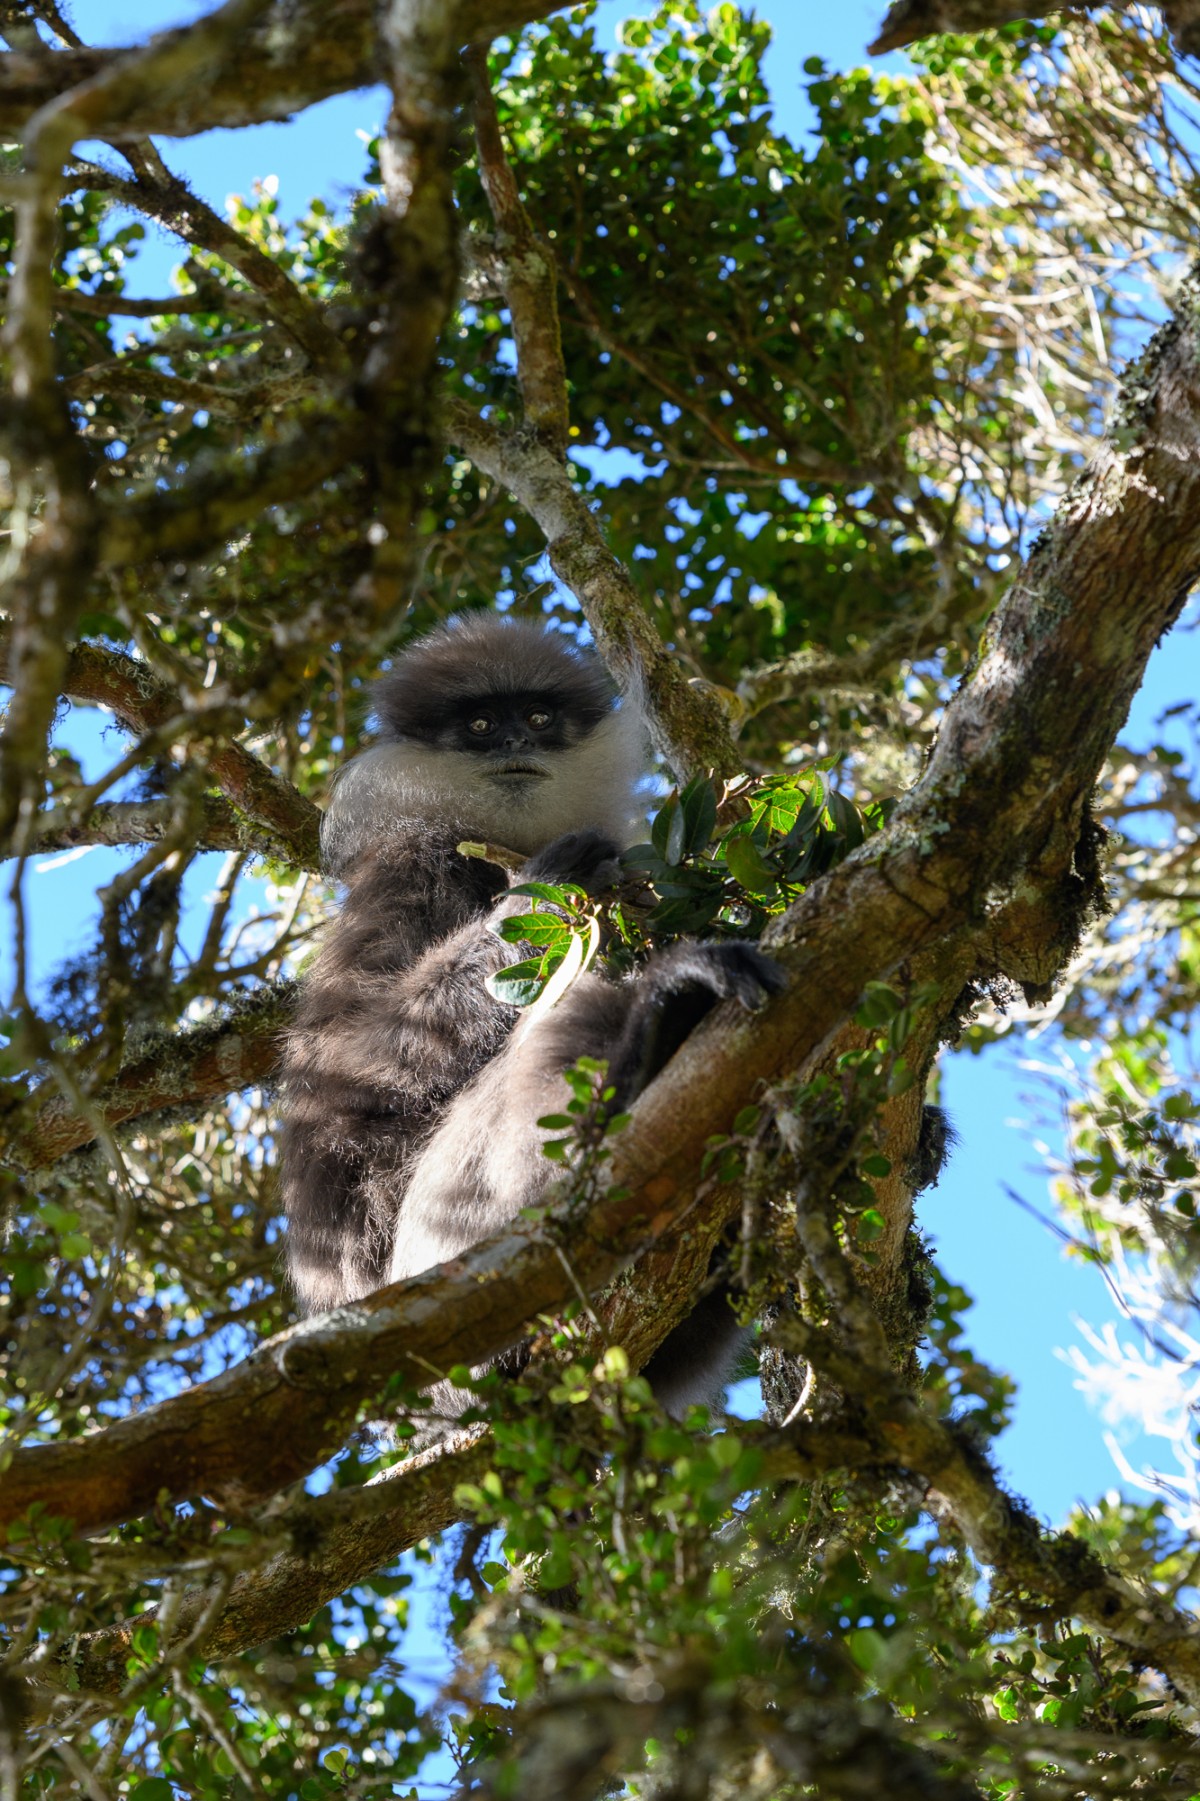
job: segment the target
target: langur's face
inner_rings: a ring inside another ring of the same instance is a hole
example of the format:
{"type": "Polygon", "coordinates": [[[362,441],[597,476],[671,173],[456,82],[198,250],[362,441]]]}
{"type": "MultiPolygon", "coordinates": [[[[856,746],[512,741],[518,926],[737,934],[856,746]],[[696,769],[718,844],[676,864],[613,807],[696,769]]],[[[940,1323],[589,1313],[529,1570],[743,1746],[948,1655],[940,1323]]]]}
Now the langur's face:
{"type": "Polygon", "coordinates": [[[381,740],[349,761],[337,779],[322,832],[327,868],[336,875],[348,870],[362,854],[404,834],[418,820],[530,855],[564,833],[589,825],[626,844],[643,826],[634,792],[646,764],[645,727],[636,703],[616,704],[611,684],[595,658],[577,654],[533,626],[485,619],[434,632],[399,656],[374,690],[381,740]]]}
{"type": "Polygon", "coordinates": [[[482,760],[481,774],[504,790],[552,779],[556,756],[574,747],[585,734],[557,696],[531,690],[499,695],[483,695],[456,702],[439,726],[435,741],[438,748],[463,752],[482,760]]]}

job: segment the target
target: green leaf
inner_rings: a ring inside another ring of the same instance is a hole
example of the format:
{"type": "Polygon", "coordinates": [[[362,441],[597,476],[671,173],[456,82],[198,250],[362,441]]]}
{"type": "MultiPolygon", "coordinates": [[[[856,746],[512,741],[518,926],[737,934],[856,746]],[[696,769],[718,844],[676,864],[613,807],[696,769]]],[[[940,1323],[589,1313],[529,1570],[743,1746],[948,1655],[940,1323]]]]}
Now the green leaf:
{"type": "Polygon", "coordinates": [[[531,882],[513,885],[507,892],[509,896],[516,895],[541,899],[555,905],[569,907],[574,899],[584,896],[585,892],[578,884],[569,883],[553,884],[541,882],[531,882]]]}
{"type": "Polygon", "coordinates": [[[651,824],[651,842],[654,850],[664,863],[669,865],[678,861],[678,857],[669,856],[668,851],[673,825],[679,814],[679,805],[677,797],[672,796],[659,810],[651,824]]]}
{"type": "Polygon", "coordinates": [[[711,781],[703,775],[692,778],[680,795],[680,804],[683,818],[684,848],[688,855],[697,856],[705,850],[710,842],[717,818],[717,797],[711,781]]]}
{"type": "Polygon", "coordinates": [[[570,928],[565,921],[552,914],[535,914],[531,913],[512,917],[500,922],[499,934],[504,941],[563,946],[570,933],[570,928]]]}
{"type": "Polygon", "coordinates": [[[855,1013],[856,1023],[868,1028],[880,1029],[887,1026],[904,1005],[903,997],[884,982],[869,982],[864,989],[863,996],[855,1013]]]}
{"type": "Polygon", "coordinates": [[[656,816],[652,828],[652,842],[666,864],[673,868],[681,861],[685,848],[686,826],[683,810],[677,797],[672,797],[656,816]]]}
{"type": "Polygon", "coordinates": [[[549,952],[544,956],[542,966],[547,978],[531,1012],[531,1016],[549,1011],[575,979],[582,974],[594,956],[599,943],[599,924],[593,919],[586,934],[576,932],[571,934],[563,950],[559,953],[549,952]]]}
{"type": "Polygon", "coordinates": [[[844,841],[847,851],[855,849],[865,841],[866,833],[858,811],[848,799],[835,792],[830,792],[826,805],[836,831],[844,841]]]}
{"type": "Polygon", "coordinates": [[[775,884],[775,877],[751,838],[744,835],[726,840],[725,846],[725,861],[738,883],[751,894],[758,895],[766,894],[775,884]]]}
{"type": "Polygon", "coordinates": [[[487,977],[485,985],[489,993],[497,1000],[521,1008],[532,1005],[541,994],[544,984],[543,958],[534,958],[513,964],[487,977]]]}

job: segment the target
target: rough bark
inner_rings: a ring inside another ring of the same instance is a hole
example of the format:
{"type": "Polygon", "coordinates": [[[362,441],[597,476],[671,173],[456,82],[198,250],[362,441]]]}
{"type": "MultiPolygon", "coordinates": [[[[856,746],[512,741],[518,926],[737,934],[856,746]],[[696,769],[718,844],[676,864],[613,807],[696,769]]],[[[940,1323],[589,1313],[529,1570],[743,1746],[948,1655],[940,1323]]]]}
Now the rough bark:
{"type": "MultiPolygon", "coordinates": [[[[358,1489],[335,1490],[319,1499],[302,1498],[271,1524],[272,1536],[282,1540],[282,1548],[259,1567],[241,1573],[194,1650],[212,1659],[235,1655],[250,1646],[281,1636],[312,1617],[328,1600],[395,1559],[414,1544],[445,1529],[460,1516],[453,1497],[456,1484],[477,1480],[489,1464],[492,1453],[490,1435],[477,1428],[459,1434],[358,1489]]],[[[103,1693],[118,1693],[127,1679],[127,1657],[137,1627],[156,1622],[155,1611],[77,1639],[51,1668],[39,1667],[36,1680],[103,1693]]],[[[203,1616],[206,1598],[203,1590],[188,1592],[173,1623],[169,1647],[190,1638],[203,1616]]]]}
{"type": "MultiPolygon", "coordinates": [[[[104,135],[119,142],[155,134],[177,137],[283,119],[322,99],[381,80],[372,0],[287,0],[250,17],[236,35],[202,59],[196,52],[197,27],[185,26],[152,40],[159,67],[178,61],[180,73],[172,83],[128,80],[119,116],[104,118],[104,135]]],[[[15,50],[0,59],[0,127],[19,137],[30,118],[71,90],[92,88],[126,69],[142,51],[73,48],[39,53],[15,50]]],[[[457,8],[459,42],[488,41],[561,9],[566,0],[468,0],[457,8]]]]}
{"type": "MultiPolygon", "coordinates": [[[[274,1073],[295,997],[291,983],[258,989],[212,1019],[181,1033],[165,1033],[142,1046],[107,1084],[90,1097],[93,1109],[115,1128],[179,1106],[194,1109],[221,1096],[269,1083],[274,1073]]],[[[32,1172],[92,1143],[95,1127],[57,1091],[44,1101],[37,1090],[29,1102],[30,1117],[17,1113],[0,1123],[0,1154],[18,1169],[32,1172]]]]}
{"type": "MultiPolygon", "coordinates": [[[[1017,20],[1038,20],[1053,14],[1085,13],[1087,6],[1074,0],[1018,0],[894,0],[869,51],[878,55],[903,47],[919,39],[949,33],[962,34],[991,30],[1017,20]]],[[[1160,9],[1180,55],[1193,56],[1200,50],[1200,7],[1195,0],[1166,0],[1160,9]]],[[[1132,4],[1132,0],[1118,0],[1118,6],[1132,4]]]]}
{"type": "MultiPolygon", "coordinates": [[[[68,809],[57,809],[40,815],[31,846],[32,854],[101,845],[114,847],[163,841],[174,820],[170,802],[157,800],[95,804],[82,820],[72,818],[68,809]]],[[[200,850],[272,850],[272,843],[239,820],[234,810],[217,796],[203,796],[197,846],[200,850]]]]}

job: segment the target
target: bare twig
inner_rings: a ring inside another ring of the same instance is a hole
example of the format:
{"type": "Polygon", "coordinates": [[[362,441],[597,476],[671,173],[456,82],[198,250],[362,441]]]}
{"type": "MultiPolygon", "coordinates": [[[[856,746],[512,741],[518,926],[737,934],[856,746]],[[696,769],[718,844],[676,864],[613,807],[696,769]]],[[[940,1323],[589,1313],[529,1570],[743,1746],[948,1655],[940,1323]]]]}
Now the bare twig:
{"type": "Polygon", "coordinates": [[[565,452],[570,424],[567,383],[558,319],[556,266],[552,257],[533,230],[504,149],[488,71],[488,52],[481,46],[468,51],[480,174],[496,226],[495,254],[510,313],[517,355],[517,371],[526,422],[549,448],[561,455],[565,452]]]}

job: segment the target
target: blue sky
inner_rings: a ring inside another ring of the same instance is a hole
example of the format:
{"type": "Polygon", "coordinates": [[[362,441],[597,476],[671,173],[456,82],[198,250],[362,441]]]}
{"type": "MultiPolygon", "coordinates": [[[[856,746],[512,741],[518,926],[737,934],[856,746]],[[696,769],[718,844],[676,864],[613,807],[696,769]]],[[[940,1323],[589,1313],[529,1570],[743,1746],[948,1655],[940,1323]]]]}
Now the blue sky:
{"type": "MultiPolygon", "coordinates": [[[[1073,1374],[1053,1353],[1074,1340],[1073,1314],[1100,1323],[1114,1315],[1107,1291],[1095,1271],[1065,1259],[1051,1234],[1005,1197],[1006,1184],[1044,1210],[1046,1190],[1031,1147],[1031,1129],[1010,1123],[1028,1115],[1013,1049],[1000,1046],[978,1058],[947,1057],[943,1092],[963,1141],[937,1193],[923,1197],[919,1212],[947,1273],[977,1296],[967,1335],[982,1356],[1013,1374],[1021,1385],[1014,1424],[1000,1445],[1000,1461],[1011,1482],[1047,1520],[1057,1520],[1075,1499],[1096,1496],[1118,1483],[1097,1422],[1073,1388],[1073,1374]]],[[[363,169],[363,138],[378,125],[383,104],[379,89],[333,99],[291,123],[177,141],[159,140],[167,162],[221,210],[228,192],[248,192],[255,177],[278,176],[282,215],[289,218],[317,194],[336,206],[352,191],[363,169]]],[[[780,123],[797,135],[810,123],[799,72],[804,59],[815,54],[842,68],[869,60],[864,53],[884,11],[883,0],[846,0],[834,7],[770,0],[758,9],[776,28],[768,69],[780,123]]],[[[37,967],[43,970],[74,946],[96,886],[125,861],[121,854],[101,850],[29,880],[37,967]]],[[[79,0],[69,9],[77,29],[91,43],[129,42],[210,9],[187,0],[79,0]]],[[[1158,652],[1133,714],[1130,741],[1147,742],[1154,716],[1169,704],[1200,695],[1200,633],[1177,633],[1158,652]]],[[[147,252],[130,271],[131,293],[165,293],[179,247],[160,228],[149,226],[147,252]]],[[[76,715],[65,723],[63,738],[89,756],[112,761],[114,740],[100,746],[98,717],[76,715]]],[[[637,9],[621,0],[603,0],[599,29],[610,43],[616,22],[637,9]]],[[[212,874],[203,870],[195,881],[200,893],[212,874]]],[[[881,66],[903,68],[903,57],[889,57],[881,66]]],[[[1133,1446],[1134,1463],[1150,1450],[1133,1446]]]]}

